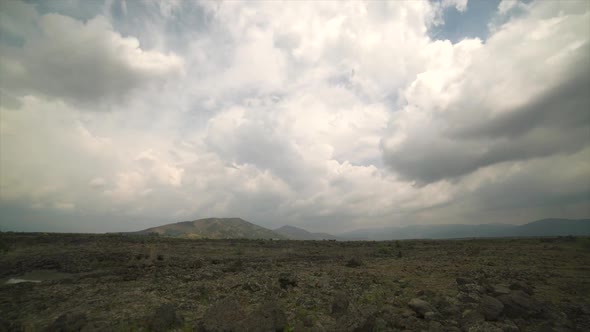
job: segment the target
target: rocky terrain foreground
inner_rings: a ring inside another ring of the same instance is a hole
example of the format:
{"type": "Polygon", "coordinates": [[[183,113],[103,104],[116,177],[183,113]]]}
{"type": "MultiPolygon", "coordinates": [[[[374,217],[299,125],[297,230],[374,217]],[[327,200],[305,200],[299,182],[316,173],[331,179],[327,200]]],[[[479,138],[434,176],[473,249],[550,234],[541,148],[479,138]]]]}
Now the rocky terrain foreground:
{"type": "Polygon", "coordinates": [[[590,238],[570,237],[534,239],[424,240],[376,242],[175,239],[150,236],[0,233],[0,331],[343,331],[590,331],[590,238]]]}

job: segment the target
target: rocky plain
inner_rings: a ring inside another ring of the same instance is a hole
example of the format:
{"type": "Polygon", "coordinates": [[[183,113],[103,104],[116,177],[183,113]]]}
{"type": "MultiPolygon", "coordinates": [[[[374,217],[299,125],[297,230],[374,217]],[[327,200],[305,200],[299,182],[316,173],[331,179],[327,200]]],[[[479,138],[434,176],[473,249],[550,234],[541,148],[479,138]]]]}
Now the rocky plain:
{"type": "Polygon", "coordinates": [[[113,234],[93,235],[77,234],[0,233],[0,331],[470,331],[510,332],[523,331],[590,331],[590,238],[580,237],[380,241],[208,240],[113,234]]]}

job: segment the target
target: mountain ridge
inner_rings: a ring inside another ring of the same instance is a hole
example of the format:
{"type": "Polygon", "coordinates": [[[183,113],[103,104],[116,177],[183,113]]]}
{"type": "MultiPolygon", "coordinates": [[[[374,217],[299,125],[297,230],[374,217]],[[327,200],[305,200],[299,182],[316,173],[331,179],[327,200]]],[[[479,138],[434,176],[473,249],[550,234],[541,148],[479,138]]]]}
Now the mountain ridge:
{"type": "Polygon", "coordinates": [[[455,224],[396,226],[372,229],[361,229],[334,235],[323,233],[315,233],[290,225],[285,225],[273,230],[254,224],[243,219],[234,217],[235,218],[207,218],[190,221],[185,221],[148,228],[131,234],[144,234],[156,233],[162,236],[188,238],[232,239],[230,238],[261,239],[322,240],[367,240],[436,239],[469,238],[512,237],[557,236],[571,235],[578,236],[590,236],[590,219],[578,219],[546,218],[520,225],[502,224],[455,224]]]}
{"type": "Polygon", "coordinates": [[[134,233],[135,234],[145,234],[156,233],[163,236],[173,237],[190,238],[230,239],[234,238],[257,239],[285,239],[285,237],[270,230],[247,221],[243,219],[234,217],[235,218],[207,218],[190,221],[185,221],[148,228],[134,233]]]}
{"type": "Polygon", "coordinates": [[[570,235],[579,236],[590,235],[590,219],[547,218],[520,225],[502,224],[457,224],[423,225],[395,226],[376,229],[364,229],[347,232],[338,235],[342,238],[353,240],[380,240],[413,239],[430,238],[434,239],[469,238],[502,237],[522,237],[545,236],[561,236],[570,235]]]}
{"type": "Polygon", "coordinates": [[[289,239],[296,240],[334,240],[339,239],[335,236],[327,233],[316,233],[307,231],[307,230],[290,225],[286,225],[272,230],[275,232],[284,236],[289,239]]]}

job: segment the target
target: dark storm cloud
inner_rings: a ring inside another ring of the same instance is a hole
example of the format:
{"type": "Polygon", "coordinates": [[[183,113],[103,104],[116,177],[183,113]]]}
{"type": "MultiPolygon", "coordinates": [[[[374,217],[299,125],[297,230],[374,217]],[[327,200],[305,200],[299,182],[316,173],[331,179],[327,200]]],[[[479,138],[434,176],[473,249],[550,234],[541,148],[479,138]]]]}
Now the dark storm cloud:
{"type": "MultiPolygon", "coordinates": [[[[562,83],[516,108],[496,113],[492,112],[479,118],[467,117],[473,111],[472,106],[467,106],[471,101],[462,101],[450,107],[455,109],[453,117],[438,118],[439,123],[444,123],[444,130],[437,126],[432,131],[413,136],[398,149],[384,151],[386,162],[403,177],[423,184],[460,177],[485,167],[504,162],[525,160],[561,154],[572,154],[586,147],[590,142],[590,113],[587,108],[590,103],[590,63],[585,55],[590,54],[590,45],[587,43],[577,51],[577,56],[568,73],[571,77],[561,78],[562,83]],[[466,120],[461,117],[462,113],[466,115],[466,120]]],[[[551,85],[553,82],[537,82],[543,85],[551,85]]]]}
{"type": "MultiPolygon", "coordinates": [[[[590,114],[588,107],[590,100],[590,61],[583,61],[586,59],[580,59],[579,64],[575,69],[572,77],[562,84],[544,94],[538,98],[523,106],[500,115],[494,118],[490,118],[470,127],[454,129],[454,136],[459,139],[495,138],[499,137],[512,138],[519,138],[538,127],[565,130],[562,134],[567,135],[567,130],[587,127],[590,123],[590,114]]],[[[581,54],[590,54],[590,44],[586,44],[580,51],[581,54]]]]}

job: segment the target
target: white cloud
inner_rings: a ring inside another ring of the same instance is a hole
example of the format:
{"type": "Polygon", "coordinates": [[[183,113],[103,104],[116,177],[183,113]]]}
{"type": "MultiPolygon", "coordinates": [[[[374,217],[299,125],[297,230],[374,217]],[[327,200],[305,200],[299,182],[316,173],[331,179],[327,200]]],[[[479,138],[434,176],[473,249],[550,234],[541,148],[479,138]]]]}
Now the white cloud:
{"type": "MultiPolygon", "coordinates": [[[[3,26],[26,27],[19,35],[24,44],[0,40],[1,74],[9,79],[0,80],[0,199],[5,203],[91,216],[122,216],[130,221],[157,218],[159,223],[211,216],[239,216],[269,227],[290,223],[328,231],[402,223],[527,221],[557,211],[564,216],[583,216],[590,188],[578,178],[588,177],[588,99],[580,92],[587,86],[588,8],[582,3],[538,2],[523,7],[524,13],[497,27],[486,41],[469,38],[455,44],[430,39],[427,29],[441,23],[443,8],[453,6],[468,16],[467,1],[407,2],[293,2],[279,5],[273,2],[142,3],[129,1],[124,23],[106,11],[84,22],[62,14],[37,14],[31,4],[11,11],[23,21],[0,21],[3,26]],[[88,112],[106,107],[112,112],[88,112]]],[[[136,221],[123,228],[135,229],[147,226],[136,221]]]]}
{"type": "Polygon", "coordinates": [[[515,7],[519,4],[519,0],[503,0],[499,3],[498,8],[498,12],[501,14],[505,14],[515,7]]]}
{"type": "Polygon", "coordinates": [[[407,104],[392,117],[390,134],[382,143],[388,164],[407,178],[421,182],[430,182],[464,175],[483,167],[509,161],[515,161],[577,151],[587,146],[588,118],[585,106],[590,103],[586,92],[590,70],[587,60],[590,39],[587,30],[590,11],[573,12],[557,17],[546,17],[547,6],[556,6],[555,3],[544,2],[532,8],[530,15],[508,22],[482,45],[475,41],[464,41],[440,53],[434,68],[418,76],[404,93],[407,104]]]}
{"type": "Polygon", "coordinates": [[[37,30],[25,36],[25,42],[22,48],[11,47],[2,56],[2,65],[0,74],[5,78],[2,82],[2,89],[23,95],[40,93],[44,95],[90,105],[110,101],[122,101],[130,93],[150,83],[165,80],[170,77],[177,77],[183,71],[183,60],[175,54],[165,54],[155,51],[145,50],[141,48],[138,40],[132,37],[124,37],[114,31],[110,23],[102,16],[97,16],[85,23],[60,14],[46,14],[37,18],[36,22],[37,30]]]}

